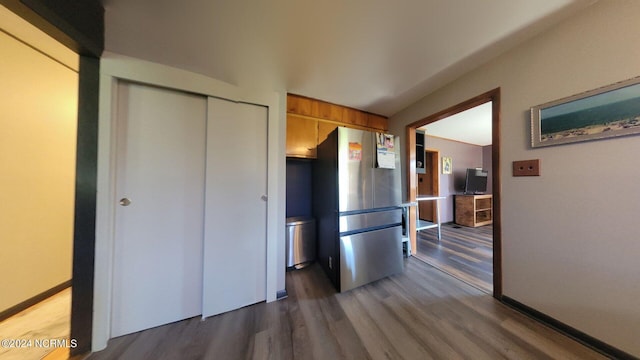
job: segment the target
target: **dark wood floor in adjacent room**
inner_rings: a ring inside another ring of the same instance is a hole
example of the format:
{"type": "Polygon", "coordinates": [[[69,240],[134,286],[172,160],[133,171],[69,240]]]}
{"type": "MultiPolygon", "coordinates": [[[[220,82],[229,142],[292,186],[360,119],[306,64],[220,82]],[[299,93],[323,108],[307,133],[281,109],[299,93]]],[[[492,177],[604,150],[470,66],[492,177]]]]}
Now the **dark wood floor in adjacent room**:
{"type": "Polygon", "coordinates": [[[523,359],[605,359],[601,355],[567,337],[534,321],[497,301],[491,296],[448,275],[411,256],[405,260],[405,272],[344,293],[336,293],[318,264],[286,274],[288,298],[275,302],[258,304],[209,318],[205,321],[194,318],[110,340],[106,350],[93,354],[90,359],[303,359],[523,359]]]}
{"type": "Polygon", "coordinates": [[[424,261],[490,294],[493,294],[493,225],[488,225],[475,228],[457,225],[453,223],[447,223],[441,225],[441,242],[437,241],[437,229],[434,228],[420,231],[417,240],[418,250],[414,255],[424,261]]]}

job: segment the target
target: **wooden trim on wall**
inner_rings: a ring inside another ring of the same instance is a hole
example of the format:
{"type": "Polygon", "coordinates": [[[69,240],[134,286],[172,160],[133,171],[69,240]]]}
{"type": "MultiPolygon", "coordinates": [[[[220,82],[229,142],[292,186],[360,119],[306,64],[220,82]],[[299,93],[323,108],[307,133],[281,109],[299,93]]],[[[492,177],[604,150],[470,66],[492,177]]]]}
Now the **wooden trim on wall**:
{"type": "MultiPolygon", "coordinates": [[[[503,297],[502,276],[501,206],[500,156],[500,133],[501,105],[500,88],[496,88],[407,125],[406,157],[407,161],[406,174],[408,202],[416,202],[416,172],[415,161],[416,157],[415,150],[415,132],[418,128],[483,104],[492,101],[492,147],[493,215],[493,296],[498,299],[503,297]]],[[[416,214],[412,206],[409,216],[411,247],[417,251],[417,237],[415,229],[416,214]]]]}
{"type": "Polygon", "coordinates": [[[299,95],[289,93],[287,96],[287,114],[293,114],[297,116],[336,124],[340,126],[345,126],[372,131],[388,131],[388,118],[384,116],[341,105],[331,103],[299,95]]]}
{"type": "Polygon", "coordinates": [[[503,295],[502,270],[502,240],[501,236],[502,232],[501,219],[501,192],[500,141],[501,137],[500,133],[501,109],[501,92],[499,87],[488,93],[492,102],[492,183],[493,205],[493,272],[494,298],[501,299],[503,295]]]}
{"type": "MultiPolygon", "coordinates": [[[[416,155],[415,149],[416,149],[416,126],[406,126],[406,140],[407,178],[406,177],[407,185],[407,202],[416,202],[417,188],[416,155]]],[[[417,215],[417,206],[410,206],[408,213],[409,234],[412,252],[417,252],[417,237],[416,233],[417,215]]]]}
{"type": "Polygon", "coordinates": [[[464,111],[494,100],[499,101],[500,88],[497,88],[467,100],[463,102],[426,117],[422,119],[409,124],[407,127],[412,127],[417,128],[451,116],[464,111]]]}

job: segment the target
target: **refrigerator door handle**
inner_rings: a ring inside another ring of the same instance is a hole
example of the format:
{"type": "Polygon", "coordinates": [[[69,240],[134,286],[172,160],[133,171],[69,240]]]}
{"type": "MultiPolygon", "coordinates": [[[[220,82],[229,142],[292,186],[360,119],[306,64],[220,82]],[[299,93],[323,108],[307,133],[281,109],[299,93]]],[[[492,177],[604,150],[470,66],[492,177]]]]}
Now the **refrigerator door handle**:
{"type": "Polygon", "coordinates": [[[380,211],[373,211],[361,213],[344,215],[339,216],[339,229],[340,233],[355,231],[362,229],[373,228],[394,224],[401,224],[402,220],[402,208],[393,208],[380,211]]]}

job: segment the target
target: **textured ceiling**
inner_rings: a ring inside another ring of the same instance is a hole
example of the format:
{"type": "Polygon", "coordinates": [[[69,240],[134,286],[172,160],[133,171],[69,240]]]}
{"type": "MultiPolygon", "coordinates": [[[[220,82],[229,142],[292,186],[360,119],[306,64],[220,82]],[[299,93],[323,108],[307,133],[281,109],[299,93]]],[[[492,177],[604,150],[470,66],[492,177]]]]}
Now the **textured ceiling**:
{"type": "Polygon", "coordinates": [[[185,0],[105,0],[106,18],[106,50],[112,52],[161,63],[204,74],[236,85],[290,92],[389,116],[406,107],[437,88],[595,1],[591,0],[342,0],[185,0]]]}

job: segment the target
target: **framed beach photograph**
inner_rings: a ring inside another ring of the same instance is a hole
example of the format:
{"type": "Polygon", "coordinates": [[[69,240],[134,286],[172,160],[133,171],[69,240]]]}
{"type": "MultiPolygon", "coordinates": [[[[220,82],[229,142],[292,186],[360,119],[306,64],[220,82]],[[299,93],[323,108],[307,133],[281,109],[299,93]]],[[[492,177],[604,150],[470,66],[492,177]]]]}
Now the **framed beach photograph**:
{"type": "Polygon", "coordinates": [[[562,99],[536,106],[531,108],[531,147],[539,147],[577,142],[636,134],[640,133],[640,78],[636,78],[621,82],[562,99]]]}

